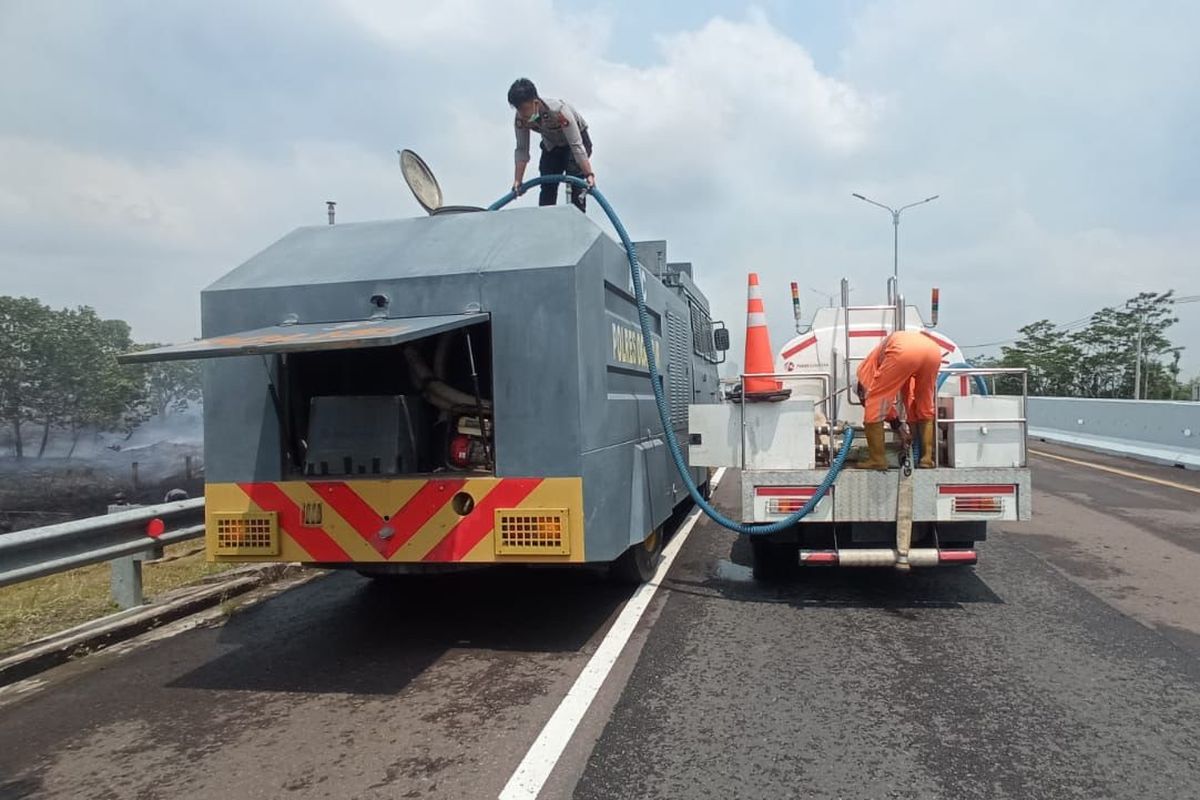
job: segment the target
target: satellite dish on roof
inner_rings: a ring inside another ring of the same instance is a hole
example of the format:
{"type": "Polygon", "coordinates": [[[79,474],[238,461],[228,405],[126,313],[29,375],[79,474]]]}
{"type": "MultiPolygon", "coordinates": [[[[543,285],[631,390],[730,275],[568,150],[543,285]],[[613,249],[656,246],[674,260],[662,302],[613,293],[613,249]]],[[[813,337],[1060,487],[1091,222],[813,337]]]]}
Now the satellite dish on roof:
{"type": "Polygon", "coordinates": [[[480,207],[468,206],[443,206],[443,196],[439,185],[431,170],[424,160],[413,151],[405,149],[398,151],[400,166],[405,180],[420,205],[431,215],[458,213],[484,210],[480,207]]]}

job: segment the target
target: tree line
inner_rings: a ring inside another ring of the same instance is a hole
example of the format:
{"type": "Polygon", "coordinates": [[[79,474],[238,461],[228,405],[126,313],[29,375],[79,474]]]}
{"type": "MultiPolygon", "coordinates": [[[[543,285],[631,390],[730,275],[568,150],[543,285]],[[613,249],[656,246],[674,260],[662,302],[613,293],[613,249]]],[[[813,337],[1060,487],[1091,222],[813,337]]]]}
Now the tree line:
{"type": "Polygon", "coordinates": [[[200,399],[200,372],[196,362],[174,362],[146,365],[120,365],[115,358],[122,353],[159,345],[133,343],[130,326],[123,320],[103,319],[91,307],[52,309],[35,298],[0,296],[0,422],[12,436],[12,453],[18,457],[26,457],[25,439],[31,430],[38,436],[37,457],[43,456],[53,431],[65,432],[71,436],[70,456],[84,431],[130,431],[152,416],[179,410],[200,399]]]}
{"type": "MultiPolygon", "coordinates": [[[[1183,383],[1180,377],[1180,358],[1184,348],[1173,343],[1166,333],[1178,320],[1174,313],[1174,292],[1161,293],[1143,292],[1116,307],[1107,307],[1083,319],[1061,325],[1045,319],[1021,327],[1016,341],[1002,347],[998,356],[976,358],[972,361],[978,366],[1023,367],[1028,369],[1030,395],[1099,398],[1190,399],[1197,379],[1183,383]]],[[[1020,393],[1020,382],[1014,379],[1000,379],[998,390],[1007,393],[1020,393]]]]}

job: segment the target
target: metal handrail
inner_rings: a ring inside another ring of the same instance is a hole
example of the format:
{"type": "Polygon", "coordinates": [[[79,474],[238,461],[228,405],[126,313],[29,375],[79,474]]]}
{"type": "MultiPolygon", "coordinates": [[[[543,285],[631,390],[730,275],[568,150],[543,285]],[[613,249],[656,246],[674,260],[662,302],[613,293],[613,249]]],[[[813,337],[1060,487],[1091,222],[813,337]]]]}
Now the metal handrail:
{"type": "Polygon", "coordinates": [[[832,383],[832,377],[828,371],[822,370],[798,370],[790,372],[756,373],[741,373],[741,379],[743,390],[743,397],[745,392],[744,387],[746,378],[767,378],[781,380],[817,379],[821,381],[823,394],[820,400],[816,401],[814,405],[821,404],[827,420],[832,422],[833,418],[829,404],[829,400],[836,394],[831,391],[832,383]]]}
{"type": "MultiPolygon", "coordinates": [[[[739,404],[740,462],[739,467],[744,470],[746,466],[746,428],[745,409],[747,404],[745,387],[747,378],[765,378],[782,380],[817,379],[822,382],[823,400],[827,401],[832,396],[829,392],[831,381],[829,373],[823,371],[799,372],[794,372],[788,373],[744,373],[740,375],[742,390],[742,396],[739,404]]],[[[827,424],[833,425],[833,419],[828,413],[828,406],[825,410],[827,424]]]]}
{"type": "MultiPolygon", "coordinates": [[[[1020,424],[1022,434],[1022,443],[1028,440],[1028,369],[1017,367],[1010,368],[1002,367],[956,367],[939,370],[939,372],[951,375],[970,376],[1020,375],[1022,379],[1021,416],[1014,418],[976,419],[949,419],[935,418],[935,424],[939,426],[945,425],[948,429],[951,425],[968,424],[1020,424]]],[[[940,448],[935,440],[934,451],[934,459],[935,467],[939,465],[939,454],[940,448]]],[[[1027,454],[1022,446],[1023,461],[1027,462],[1027,454]]]]}
{"type": "Polygon", "coordinates": [[[989,375],[1012,374],[1022,374],[1027,375],[1029,371],[1028,368],[1005,368],[987,367],[973,368],[948,367],[939,369],[939,373],[955,375],[989,375]]]}
{"type": "MultiPolygon", "coordinates": [[[[851,311],[887,311],[892,313],[891,328],[892,332],[901,329],[903,325],[902,297],[898,297],[896,303],[888,305],[852,306],[847,303],[842,306],[843,336],[845,349],[844,353],[845,359],[847,387],[852,380],[851,369],[851,311]]],[[[863,405],[855,400],[854,392],[847,392],[847,402],[851,405],[863,405]]],[[[835,328],[837,323],[837,319],[835,315],[835,328]]]]}

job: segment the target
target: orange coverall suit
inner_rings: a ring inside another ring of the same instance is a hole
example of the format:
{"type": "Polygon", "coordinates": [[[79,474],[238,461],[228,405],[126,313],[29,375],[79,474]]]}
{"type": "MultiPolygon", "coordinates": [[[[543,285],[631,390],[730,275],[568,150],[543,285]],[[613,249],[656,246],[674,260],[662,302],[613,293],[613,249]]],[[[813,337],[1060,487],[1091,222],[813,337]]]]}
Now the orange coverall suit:
{"type": "Polygon", "coordinates": [[[938,345],[919,331],[904,331],[893,332],[874,348],[858,368],[857,378],[866,390],[864,423],[884,422],[898,394],[903,392],[910,422],[932,420],[936,417],[935,398],[937,377],[941,366],[942,351],[938,345]]]}

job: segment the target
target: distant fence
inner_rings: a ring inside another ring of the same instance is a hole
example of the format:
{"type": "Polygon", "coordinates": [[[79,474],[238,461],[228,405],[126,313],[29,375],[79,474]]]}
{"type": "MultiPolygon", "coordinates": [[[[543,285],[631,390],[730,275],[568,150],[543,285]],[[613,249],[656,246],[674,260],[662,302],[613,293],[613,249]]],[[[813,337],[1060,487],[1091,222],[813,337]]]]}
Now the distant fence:
{"type": "Polygon", "coordinates": [[[1200,404],[1194,402],[1030,397],[1028,410],[1029,436],[1035,438],[1200,470],[1200,404]]]}

